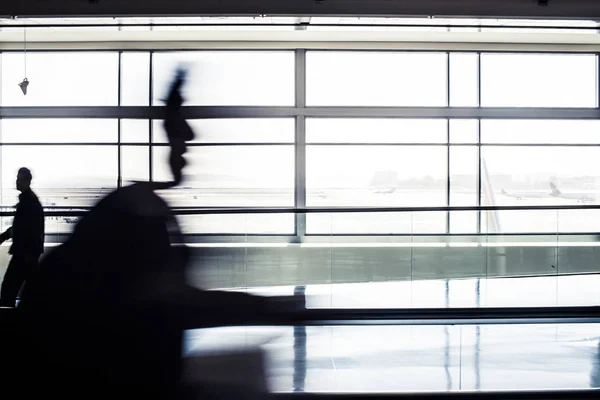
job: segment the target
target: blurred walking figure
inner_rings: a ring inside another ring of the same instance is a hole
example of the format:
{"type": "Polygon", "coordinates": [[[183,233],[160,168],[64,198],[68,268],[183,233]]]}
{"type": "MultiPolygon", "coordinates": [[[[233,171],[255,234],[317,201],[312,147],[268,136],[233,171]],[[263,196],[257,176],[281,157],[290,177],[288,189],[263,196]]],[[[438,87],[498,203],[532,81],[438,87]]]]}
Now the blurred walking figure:
{"type": "MultiPolygon", "coordinates": [[[[179,71],[172,85],[166,103],[165,128],[169,139],[170,153],[168,161],[174,180],[166,182],[140,182],[116,190],[102,200],[80,220],[70,238],[44,258],[38,273],[26,284],[18,311],[24,321],[24,330],[29,333],[25,345],[39,373],[27,372],[28,378],[36,383],[28,397],[60,395],[61,399],[81,399],[132,398],[161,400],[182,398],[186,390],[182,384],[182,356],[183,334],[186,329],[251,321],[261,316],[285,312],[285,302],[237,293],[206,291],[187,285],[185,274],[189,256],[177,220],[164,200],[155,191],[159,189],[167,189],[181,183],[185,161],[186,143],[195,137],[180,110],[183,101],[180,92],[186,74],[179,71]],[[78,388],[86,388],[85,394],[78,388]]],[[[204,386],[194,388],[194,392],[204,391],[204,398],[218,396],[219,389],[204,386]]]]}
{"type": "Polygon", "coordinates": [[[13,225],[0,235],[0,244],[12,238],[12,242],[9,252],[12,257],[5,273],[0,292],[0,306],[9,307],[15,307],[17,296],[23,284],[38,267],[38,260],[44,249],[44,216],[43,209],[37,197],[31,188],[32,176],[31,171],[24,167],[19,169],[16,181],[16,188],[20,193],[13,225]]]}

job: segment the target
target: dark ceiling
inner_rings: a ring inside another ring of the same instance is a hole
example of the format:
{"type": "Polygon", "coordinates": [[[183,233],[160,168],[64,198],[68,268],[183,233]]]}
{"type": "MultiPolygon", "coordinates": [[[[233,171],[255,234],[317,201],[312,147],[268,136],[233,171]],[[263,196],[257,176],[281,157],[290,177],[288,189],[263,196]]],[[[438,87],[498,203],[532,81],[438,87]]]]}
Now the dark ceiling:
{"type": "Polygon", "coordinates": [[[12,0],[3,0],[0,12],[3,16],[39,17],[48,16],[180,16],[207,15],[288,15],[307,16],[326,15],[349,16],[430,16],[483,17],[573,18],[584,19],[600,19],[600,0],[412,0],[12,0]]]}

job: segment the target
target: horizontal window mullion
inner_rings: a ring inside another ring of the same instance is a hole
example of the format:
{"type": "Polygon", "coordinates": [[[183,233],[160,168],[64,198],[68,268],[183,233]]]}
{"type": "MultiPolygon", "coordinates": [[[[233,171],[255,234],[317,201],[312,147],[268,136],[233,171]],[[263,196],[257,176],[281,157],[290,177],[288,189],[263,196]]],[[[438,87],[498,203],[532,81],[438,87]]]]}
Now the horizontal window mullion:
{"type": "MultiPolygon", "coordinates": [[[[333,118],[425,118],[512,119],[600,119],[600,108],[542,108],[478,107],[326,107],[304,107],[254,106],[188,106],[181,109],[186,119],[231,118],[275,118],[303,116],[308,117],[333,118]]],[[[90,107],[0,107],[0,118],[85,118],[164,119],[165,108],[161,106],[108,106],[90,107]]]]}
{"type": "Polygon", "coordinates": [[[306,144],[309,146],[447,146],[449,143],[441,142],[426,142],[402,143],[398,143],[362,142],[311,142],[306,144]]]}
{"type": "MultiPolygon", "coordinates": [[[[296,144],[293,142],[251,142],[247,143],[243,142],[236,142],[234,143],[230,142],[218,143],[220,142],[210,143],[199,143],[193,142],[191,143],[187,143],[186,146],[191,147],[217,147],[224,146],[222,147],[233,146],[292,146],[296,144]]],[[[169,147],[169,143],[152,143],[151,146],[156,147],[169,147]]]]}
{"type": "Polygon", "coordinates": [[[118,146],[118,142],[0,142],[0,146],[118,146]]]}
{"type": "Polygon", "coordinates": [[[305,107],[297,110],[302,115],[308,117],[333,118],[421,118],[478,119],[600,119],[600,108],[519,108],[475,107],[305,107]]]}
{"type": "Polygon", "coordinates": [[[481,143],[481,146],[490,147],[496,146],[497,147],[600,147],[600,143],[493,143],[481,143]]]}
{"type": "MultiPolygon", "coordinates": [[[[165,107],[159,106],[109,106],[89,107],[0,107],[0,118],[86,118],[157,119],[165,119],[165,107]]],[[[292,117],[298,114],[295,107],[264,106],[189,106],[182,109],[182,113],[186,119],[218,118],[259,118],[292,117]]]]}
{"type": "MultiPolygon", "coordinates": [[[[120,144],[116,142],[0,142],[0,146],[117,146],[120,144]]],[[[216,142],[214,143],[187,143],[187,147],[209,147],[232,146],[292,146],[296,143],[290,142],[248,142],[237,142],[233,143],[229,142],[221,143],[216,142]]],[[[150,146],[155,147],[168,147],[169,143],[163,143],[133,142],[131,143],[123,142],[119,145],[123,146],[144,147],[150,146]]]]}

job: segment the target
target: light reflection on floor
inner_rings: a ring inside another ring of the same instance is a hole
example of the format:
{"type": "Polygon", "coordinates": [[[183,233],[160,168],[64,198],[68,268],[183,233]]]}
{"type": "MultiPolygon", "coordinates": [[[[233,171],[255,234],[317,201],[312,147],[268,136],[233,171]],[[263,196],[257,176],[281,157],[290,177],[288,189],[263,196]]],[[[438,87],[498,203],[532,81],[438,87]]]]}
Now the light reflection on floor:
{"type": "Polygon", "coordinates": [[[562,389],[579,389],[600,386],[600,324],[571,324],[567,325],[497,325],[475,326],[374,326],[352,327],[257,327],[225,328],[188,331],[187,355],[198,355],[210,350],[237,349],[261,347],[267,355],[267,373],[270,390],[280,392],[298,391],[313,392],[387,392],[469,390],[562,389]]]}
{"type": "MultiPolygon", "coordinates": [[[[207,352],[236,349],[261,348],[267,356],[267,373],[270,390],[278,392],[394,392],[472,390],[581,389],[600,386],[600,324],[445,326],[342,326],[320,327],[241,327],[188,331],[186,343],[186,355],[200,355],[207,352]]],[[[523,278],[479,279],[326,285],[306,286],[307,307],[397,308],[410,307],[489,307],[600,305],[600,275],[571,276],[523,278]]],[[[290,295],[299,287],[283,287],[257,288],[247,291],[266,295],[290,295]]]]}
{"type": "MultiPolygon", "coordinates": [[[[310,285],[306,286],[307,308],[430,308],[455,307],[541,307],[564,306],[585,306],[600,305],[600,274],[557,276],[516,278],[462,279],[363,283],[310,285]]],[[[296,286],[278,286],[243,289],[236,290],[265,295],[292,295],[296,286]]]]}

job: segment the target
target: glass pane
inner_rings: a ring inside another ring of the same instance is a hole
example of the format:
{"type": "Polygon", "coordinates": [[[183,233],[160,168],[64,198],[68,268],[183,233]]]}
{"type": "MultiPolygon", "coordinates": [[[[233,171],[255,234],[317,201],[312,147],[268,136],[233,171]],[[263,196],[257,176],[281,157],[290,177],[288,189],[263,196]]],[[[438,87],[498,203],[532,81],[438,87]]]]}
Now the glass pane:
{"type": "Polygon", "coordinates": [[[475,53],[450,53],[450,64],[449,68],[450,84],[450,106],[457,107],[474,107],[478,106],[479,97],[478,88],[478,83],[479,79],[478,72],[478,55],[475,53]]]}
{"type": "MultiPolygon", "coordinates": [[[[558,210],[558,230],[561,232],[569,232],[580,233],[584,232],[595,233],[600,232],[600,210],[558,210]]],[[[593,250],[598,251],[597,245],[593,250]]],[[[595,240],[597,240],[596,236],[595,240]]]]}
{"type": "Polygon", "coordinates": [[[149,143],[150,134],[149,131],[150,124],[148,120],[121,119],[121,143],[149,143]]]}
{"type": "Polygon", "coordinates": [[[596,120],[481,120],[481,127],[482,143],[514,143],[567,144],[596,144],[600,143],[600,121],[596,120]]]}
{"type": "MultiPolygon", "coordinates": [[[[292,145],[266,146],[190,147],[186,156],[188,163],[184,172],[185,180],[179,189],[165,191],[164,196],[172,206],[291,206],[294,202],[294,149],[292,145]]],[[[153,152],[153,180],[158,181],[173,179],[167,165],[168,147],[154,147],[153,152]]]]}
{"type": "MultiPolygon", "coordinates": [[[[450,206],[477,206],[477,188],[478,182],[477,173],[479,162],[479,158],[477,147],[473,146],[450,147],[450,206]]],[[[471,211],[450,212],[450,233],[477,233],[477,219],[478,213],[471,211]]]]}
{"type": "Polygon", "coordinates": [[[150,79],[150,56],[149,52],[137,53],[139,52],[124,52],[121,56],[121,105],[128,106],[140,106],[149,105],[150,91],[149,87],[150,79]]]}
{"type": "Polygon", "coordinates": [[[311,106],[447,106],[447,62],[445,53],[349,52],[327,51],[311,51],[306,54],[307,104],[311,106]]]}
{"type": "Polygon", "coordinates": [[[533,107],[595,107],[597,103],[597,79],[596,56],[588,54],[578,55],[552,54],[481,54],[482,88],[482,106],[533,107]]]}
{"type": "Polygon", "coordinates": [[[22,52],[2,53],[2,106],[116,106],[118,101],[118,53],[111,52],[27,52],[27,77],[30,83],[25,97],[18,85],[25,77],[24,64],[24,56],[22,52]]]}
{"type": "Polygon", "coordinates": [[[122,184],[125,185],[129,184],[135,181],[149,181],[149,148],[145,146],[121,146],[121,174],[122,184]]]}
{"type": "Polygon", "coordinates": [[[1,126],[0,135],[3,143],[9,143],[103,143],[107,142],[112,143],[117,143],[117,119],[109,119],[4,119],[0,121],[1,126]]]}
{"type": "Polygon", "coordinates": [[[68,239],[68,235],[72,233],[77,223],[80,219],[80,217],[70,217],[50,216],[52,217],[45,216],[45,234],[48,235],[52,235],[49,241],[47,236],[45,244],[47,249],[50,241],[51,240],[54,243],[62,243],[68,239]]]}
{"type": "Polygon", "coordinates": [[[498,204],[502,205],[530,203],[543,204],[571,204],[595,202],[594,196],[600,182],[597,171],[591,167],[600,156],[600,149],[595,147],[524,147],[512,146],[494,147],[490,146],[482,148],[482,158],[486,165],[486,170],[482,178],[488,178],[498,204]]]}
{"type": "Polygon", "coordinates": [[[469,143],[474,144],[478,143],[479,131],[479,121],[475,119],[453,119],[449,121],[450,139],[450,143],[469,143]]]}
{"type": "MultiPolygon", "coordinates": [[[[592,167],[600,155],[600,147],[527,147],[507,146],[499,147],[489,146],[482,149],[482,204],[497,205],[562,205],[595,204],[600,190],[598,173],[592,167]]],[[[501,226],[503,232],[556,232],[558,224],[556,211],[536,211],[535,213],[518,211],[489,212],[483,223],[493,217],[497,226],[501,226]]],[[[566,227],[570,224],[563,218],[561,225],[566,227]]]]}
{"type": "Polygon", "coordinates": [[[443,146],[327,146],[309,145],[307,149],[307,206],[442,206],[446,205],[447,157],[447,148],[443,146]]]}
{"type": "Polygon", "coordinates": [[[292,106],[295,100],[295,60],[293,52],[273,51],[223,51],[219,52],[202,51],[198,52],[155,53],[153,57],[153,104],[161,104],[176,69],[182,65],[190,68],[189,80],[184,88],[184,95],[187,105],[265,105],[292,106]]]}
{"type": "MultiPolygon", "coordinates": [[[[294,227],[295,217],[291,214],[230,214],[212,215],[209,214],[205,215],[189,215],[179,216],[178,219],[181,229],[184,234],[248,234],[281,235],[285,234],[290,235],[294,233],[294,227]]],[[[264,246],[268,247],[273,244],[265,243],[264,246]]]]}
{"type": "Polygon", "coordinates": [[[20,167],[28,167],[32,172],[33,178],[32,187],[44,205],[69,206],[90,206],[115,187],[117,182],[117,146],[39,146],[2,146],[2,191],[1,196],[3,205],[14,205],[18,200],[18,193],[15,188],[15,178],[20,167]]]}
{"type": "MultiPolygon", "coordinates": [[[[477,191],[478,183],[477,173],[478,169],[478,148],[474,146],[450,147],[450,206],[476,206],[478,202],[478,195],[477,191]]],[[[450,227],[451,233],[475,233],[477,230],[477,212],[450,212],[450,227]]]]}
{"type": "Polygon", "coordinates": [[[447,123],[445,119],[341,119],[319,118],[306,118],[306,143],[447,143],[447,123]]]}
{"type": "MultiPolygon", "coordinates": [[[[331,234],[370,235],[375,234],[380,235],[409,234],[442,234],[446,232],[446,212],[355,212],[351,213],[333,213],[329,214],[317,213],[311,213],[307,215],[307,234],[331,234]]],[[[395,246],[384,239],[383,243],[371,243],[364,244],[358,243],[349,247],[384,247],[395,246]]],[[[406,244],[400,247],[407,248],[406,244]]]]}
{"type": "MultiPolygon", "coordinates": [[[[215,119],[187,120],[195,133],[195,139],[191,142],[204,143],[294,143],[295,139],[295,121],[293,118],[281,119],[268,119],[252,118],[250,119],[215,119]]],[[[162,120],[153,120],[153,143],[166,143],[167,139],[162,120]]]]}

